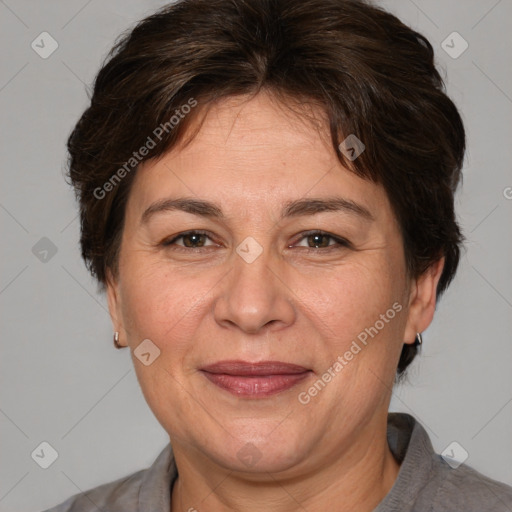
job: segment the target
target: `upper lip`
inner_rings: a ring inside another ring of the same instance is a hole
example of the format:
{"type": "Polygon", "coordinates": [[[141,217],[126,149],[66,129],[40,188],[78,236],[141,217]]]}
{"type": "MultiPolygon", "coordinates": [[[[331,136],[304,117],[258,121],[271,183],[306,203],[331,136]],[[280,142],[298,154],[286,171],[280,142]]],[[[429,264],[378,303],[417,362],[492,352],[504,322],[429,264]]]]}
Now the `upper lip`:
{"type": "Polygon", "coordinates": [[[201,370],[207,372],[217,374],[223,374],[241,376],[257,376],[280,375],[286,375],[303,373],[310,370],[299,365],[277,361],[271,361],[249,362],[238,360],[227,360],[221,361],[202,367],[201,370]]]}

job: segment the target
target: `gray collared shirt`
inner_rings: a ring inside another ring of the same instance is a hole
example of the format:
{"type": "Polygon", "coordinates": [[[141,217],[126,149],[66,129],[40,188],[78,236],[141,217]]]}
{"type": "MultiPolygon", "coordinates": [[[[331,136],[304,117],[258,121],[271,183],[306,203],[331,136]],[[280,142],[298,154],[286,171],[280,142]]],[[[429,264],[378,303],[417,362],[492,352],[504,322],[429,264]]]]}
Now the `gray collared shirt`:
{"type": "MultiPolygon", "coordinates": [[[[389,413],[387,436],[391,452],[401,464],[398,476],[391,490],[373,512],[512,512],[512,487],[486,477],[464,464],[454,469],[439,455],[435,454],[427,432],[412,416],[402,413],[389,413]]],[[[170,443],[159,455],[151,467],[77,495],[71,497],[60,505],[44,512],[170,512],[171,494],[172,485],[177,477],[177,471],[170,443]]]]}

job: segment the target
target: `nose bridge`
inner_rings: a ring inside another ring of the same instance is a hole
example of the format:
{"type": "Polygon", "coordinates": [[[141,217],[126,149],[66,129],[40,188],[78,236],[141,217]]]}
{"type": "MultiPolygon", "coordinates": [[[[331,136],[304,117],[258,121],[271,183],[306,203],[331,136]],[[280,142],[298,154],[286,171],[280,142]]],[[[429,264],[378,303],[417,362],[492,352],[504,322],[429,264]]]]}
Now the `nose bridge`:
{"type": "Polygon", "coordinates": [[[225,324],[235,325],[245,332],[257,332],[269,325],[282,326],[293,322],[294,312],[287,289],[276,275],[279,271],[280,263],[268,247],[264,247],[253,238],[247,237],[238,246],[233,254],[232,263],[232,270],[228,275],[215,305],[215,315],[217,322],[225,324]]]}

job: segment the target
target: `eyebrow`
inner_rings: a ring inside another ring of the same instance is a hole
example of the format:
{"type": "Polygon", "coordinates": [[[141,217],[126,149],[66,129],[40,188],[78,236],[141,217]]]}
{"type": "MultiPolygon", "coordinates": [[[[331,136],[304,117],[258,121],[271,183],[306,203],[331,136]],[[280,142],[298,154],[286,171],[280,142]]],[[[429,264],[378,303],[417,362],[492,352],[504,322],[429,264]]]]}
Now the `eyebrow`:
{"type": "MultiPolygon", "coordinates": [[[[375,220],[373,215],[367,208],[360,204],[348,199],[340,197],[330,197],[326,198],[305,198],[287,202],[284,207],[281,213],[281,219],[306,215],[312,215],[323,212],[332,211],[342,212],[360,217],[367,221],[371,221],[375,220]]],[[[147,223],[155,214],[170,211],[182,211],[199,216],[208,217],[218,219],[224,219],[225,217],[219,205],[208,201],[194,198],[183,197],[181,198],[171,198],[158,201],[150,205],[143,213],[141,219],[141,223],[147,223]]]]}

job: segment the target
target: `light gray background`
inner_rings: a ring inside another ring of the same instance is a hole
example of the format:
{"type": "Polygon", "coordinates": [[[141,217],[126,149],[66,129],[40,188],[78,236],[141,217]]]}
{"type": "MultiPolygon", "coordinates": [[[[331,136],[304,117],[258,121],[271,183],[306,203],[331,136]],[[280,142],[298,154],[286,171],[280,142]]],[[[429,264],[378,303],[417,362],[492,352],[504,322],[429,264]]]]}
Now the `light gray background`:
{"type": "MultiPolygon", "coordinates": [[[[73,195],[63,179],[66,137],[88,102],[84,84],[90,84],[102,60],[118,34],[161,5],[163,1],[0,1],[1,74],[0,90],[2,158],[0,210],[3,255],[0,282],[0,303],[2,308],[0,426],[2,449],[0,473],[0,511],[40,511],[84,490],[149,466],[169,439],[143,400],[128,352],[115,350],[111,341],[111,326],[104,297],[99,295],[80,258],[78,244],[79,227],[73,195]],[[50,442],[60,456],[46,471],[32,461],[31,452],[43,441],[50,442]],[[30,44],[43,30],[49,32],[60,46],[48,59],[41,59],[30,44]],[[44,264],[31,250],[42,237],[48,237],[59,251],[44,264]]],[[[409,383],[395,389],[391,409],[413,413],[427,428],[438,453],[456,439],[469,453],[468,464],[496,479],[512,484],[512,229],[512,198],[511,143],[512,98],[510,61],[512,0],[478,0],[386,0],[381,3],[429,38],[436,50],[438,63],[446,75],[449,93],[461,110],[466,123],[469,144],[464,183],[457,200],[458,214],[469,242],[457,278],[440,303],[434,323],[425,335],[424,353],[411,369],[409,383]],[[440,43],[455,30],[469,43],[469,48],[456,60],[446,54],[440,43]]]]}

